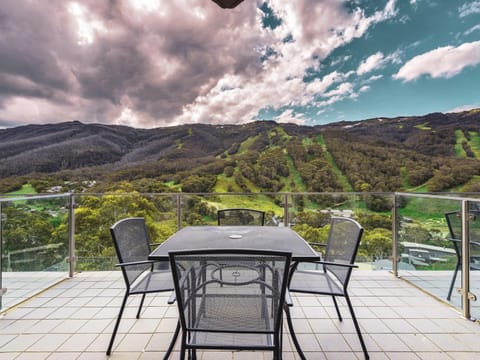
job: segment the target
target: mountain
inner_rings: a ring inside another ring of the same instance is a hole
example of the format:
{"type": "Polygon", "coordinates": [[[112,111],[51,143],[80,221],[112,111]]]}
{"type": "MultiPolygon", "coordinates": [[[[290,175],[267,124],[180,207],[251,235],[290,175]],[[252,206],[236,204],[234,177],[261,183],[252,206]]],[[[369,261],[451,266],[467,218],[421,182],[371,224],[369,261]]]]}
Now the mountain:
{"type": "Polygon", "coordinates": [[[5,179],[3,183],[21,178],[25,181],[38,178],[67,179],[93,179],[110,184],[123,180],[134,182],[148,178],[164,184],[181,184],[183,190],[266,191],[386,191],[407,190],[426,185],[429,191],[440,191],[461,186],[468,190],[476,189],[477,178],[480,174],[480,109],[457,113],[435,113],[417,117],[378,118],[354,122],[342,122],[312,127],[289,124],[278,124],[272,121],[259,121],[241,125],[212,125],[198,124],[150,129],[138,129],[122,126],[81,123],[77,121],[44,125],[30,125],[0,130],[0,179],[5,179]]]}

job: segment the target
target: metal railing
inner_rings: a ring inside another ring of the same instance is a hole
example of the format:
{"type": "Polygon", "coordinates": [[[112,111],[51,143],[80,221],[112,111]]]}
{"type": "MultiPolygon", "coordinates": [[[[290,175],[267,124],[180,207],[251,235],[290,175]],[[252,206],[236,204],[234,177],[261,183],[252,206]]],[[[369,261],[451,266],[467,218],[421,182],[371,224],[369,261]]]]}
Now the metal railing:
{"type": "MultiPolygon", "coordinates": [[[[163,242],[171,233],[186,225],[215,224],[216,209],[228,207],[255,207],[265,211],[285,226],[292,226],[306,238],[324,236],[321,230],[327,218],[333,215],[362,217],[373,224],[364,234],[364,253],[356,257],[370,269],[380,269],[377,263],[387,264],[383,269],[391,270],[395,276],[402,278],[460,309],[466,318],[480,317],[480,309],[473,303],[480,288],[476,275],[472,281],[470,240],[472,233],[468,219],[472,204],[480,203],[477,194],[452,194],[374,193],[163,193],[155,194],[125,193],[36,195],[32,196],[0,197],[0,243],[1,257],[0,288],[4,289],[3,276],[15,271],[25,273],[59,274],[55,281],[74,276],[77,271],[102,270],[110,269],[115,257],[108,230],[109,226],[120,218],[130,216],[146,216],[152,236],[163,242]],[[461,283],[453,300],[447,302],[443,285],[436,290],[425,285],[426,279],[435,276],[448,285],[452,274],[453,253],[446,243],[436,244],[432,234],[441,239],[446,237],[447,227],[443,219],[443,213],[453,209],[457,210],[462,216],[461,283]],[[392,222],[380,231],[374,227],[379,216],[392,222]],[[372,255],[368,246],[385,246],[388,250],[376,252],[372,255]],[[374,245],[386,232],[390,234],[387,244],[374,245]],[[40,243],[39,236],[47,236],[49,230],[53,233],[47,244],[40,243]],[[14,258],[21,255],[26,257],[18,259],[14,267],[14,258]],[[37,268],[27,266],[34,263],[41,263],[37,268]],[[10,216],[24,218],[11,220],[10,216]],[[47,223],[55,224],[48,228],[47,223]]],[[[8,296],[9,289],[1,298],[8,296]]]]}

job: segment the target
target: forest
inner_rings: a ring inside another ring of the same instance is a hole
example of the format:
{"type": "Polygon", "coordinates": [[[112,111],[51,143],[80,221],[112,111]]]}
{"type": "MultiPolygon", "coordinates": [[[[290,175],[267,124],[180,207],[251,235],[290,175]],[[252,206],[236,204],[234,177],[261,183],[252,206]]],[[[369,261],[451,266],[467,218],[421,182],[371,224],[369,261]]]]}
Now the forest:
{"type": "MultiPolygon", "coordinates": [[[[53,125],[39,125],[0,130],[0,192],[6,196],[18,194],[71,193],[75,196],[75,236],[79,269],[111,268],[114,261],[113,248],[108,228],[117,220],[129,216],[145,216],[151,237],[155,242],[163,241],[178,228],[177,194],[182,194],[181,215],[182,225],[216,223],[216,209],[234,206],[259,208],[267,212],[268,217],[282,220],[285,201],[277,192],[292,194],[289,223],[310,242],[325,240],[330,209],[351,210],[366,229],[359,255],[366,261],[391,257],[392,192],[477,192],[480,187],[480,110],[472,111],[454,114],[431,114],[421,117],[367,120],[354,123],[341,123],[310,127],[264,121],[240,125],[219,126],[198,124],[147,130],[75,122],[53,125]],[[354,203],[348,200],[350,192],[360,193],[354,203]],[[219,194],[231,194],[229,198],[219,194]]],[[[38,267],[49,268],[65,256],[67,227],[65,207],[49,201],[42,205],[13,201],[4,203],[2,210],[2,233],[5,240],[3,255],[29,247],[46,246],[47,260],[38,267]],[[34,239],[29,233],[28,228],[36,229],[34,239]]],[[[440,235],[428,228],[428,241],[438,243],[440,235]]],[[[415,237],[424,230],[410,226],[408,237],[415,237]]],[[[28,268],[29,259],[19,259],[16,265],[28,268]]],[[[439,219],[444,215],[439,212],[434,215],[439,219]]]]}

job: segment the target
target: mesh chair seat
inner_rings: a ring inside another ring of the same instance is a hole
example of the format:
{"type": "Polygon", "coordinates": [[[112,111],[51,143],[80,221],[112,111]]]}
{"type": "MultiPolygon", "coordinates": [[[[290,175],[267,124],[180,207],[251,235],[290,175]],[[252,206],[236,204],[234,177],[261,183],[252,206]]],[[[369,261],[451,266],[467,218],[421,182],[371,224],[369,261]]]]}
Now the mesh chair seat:
{"type": "Polygon", "coordinates": [[[137,280],[131,284],[130,289],[130,294],[135,294],[152,293],[164,291],[173,291],[173,282],[171,273],[168,269],[168,271],[160,271],[146,272],[137,278],[137,280]]]}
{"type": "Polygon", "coordinates": [[[309,271],[296,270],[292,276],[289,287],[289,291],[294,292],[314,293],[317,294],[334,295],[343,296],[344,292],[343,288],[337,280],[326,272],[313,270],[309,271]]]}
{"type": "Polygon", "coordinates": [[[195,325],[195,329],[204,329],[207,331],[192,331],[192,336],[188,344],[191,345],[210,347],[210,346],[223,348],[234,347],[261,347],[271,345],[273,335],[267,333],[273,331],[272,317],[266,318],[262,317],[263,300],[261,296],[246,297],[239,294],[238,296],[224,296],[208,297],[204,304],[205,308],[195,325]],[[209,332],[208,329],[220,329],[225,332],[209,332]],[[255,334],[245,333],[251,332],[255,334]]]}

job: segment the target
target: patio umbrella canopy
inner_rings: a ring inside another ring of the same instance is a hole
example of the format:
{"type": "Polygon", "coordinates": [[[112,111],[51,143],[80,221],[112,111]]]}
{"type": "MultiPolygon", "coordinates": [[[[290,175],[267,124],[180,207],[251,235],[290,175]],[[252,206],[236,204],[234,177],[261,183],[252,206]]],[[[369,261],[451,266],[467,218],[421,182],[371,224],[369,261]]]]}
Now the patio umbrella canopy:
{"type": "Polygon", "coordinates": [[[224,8],[234,8],[242,2],[244,0],[212,0],[216,3],[221,7],[224,8]]]}

